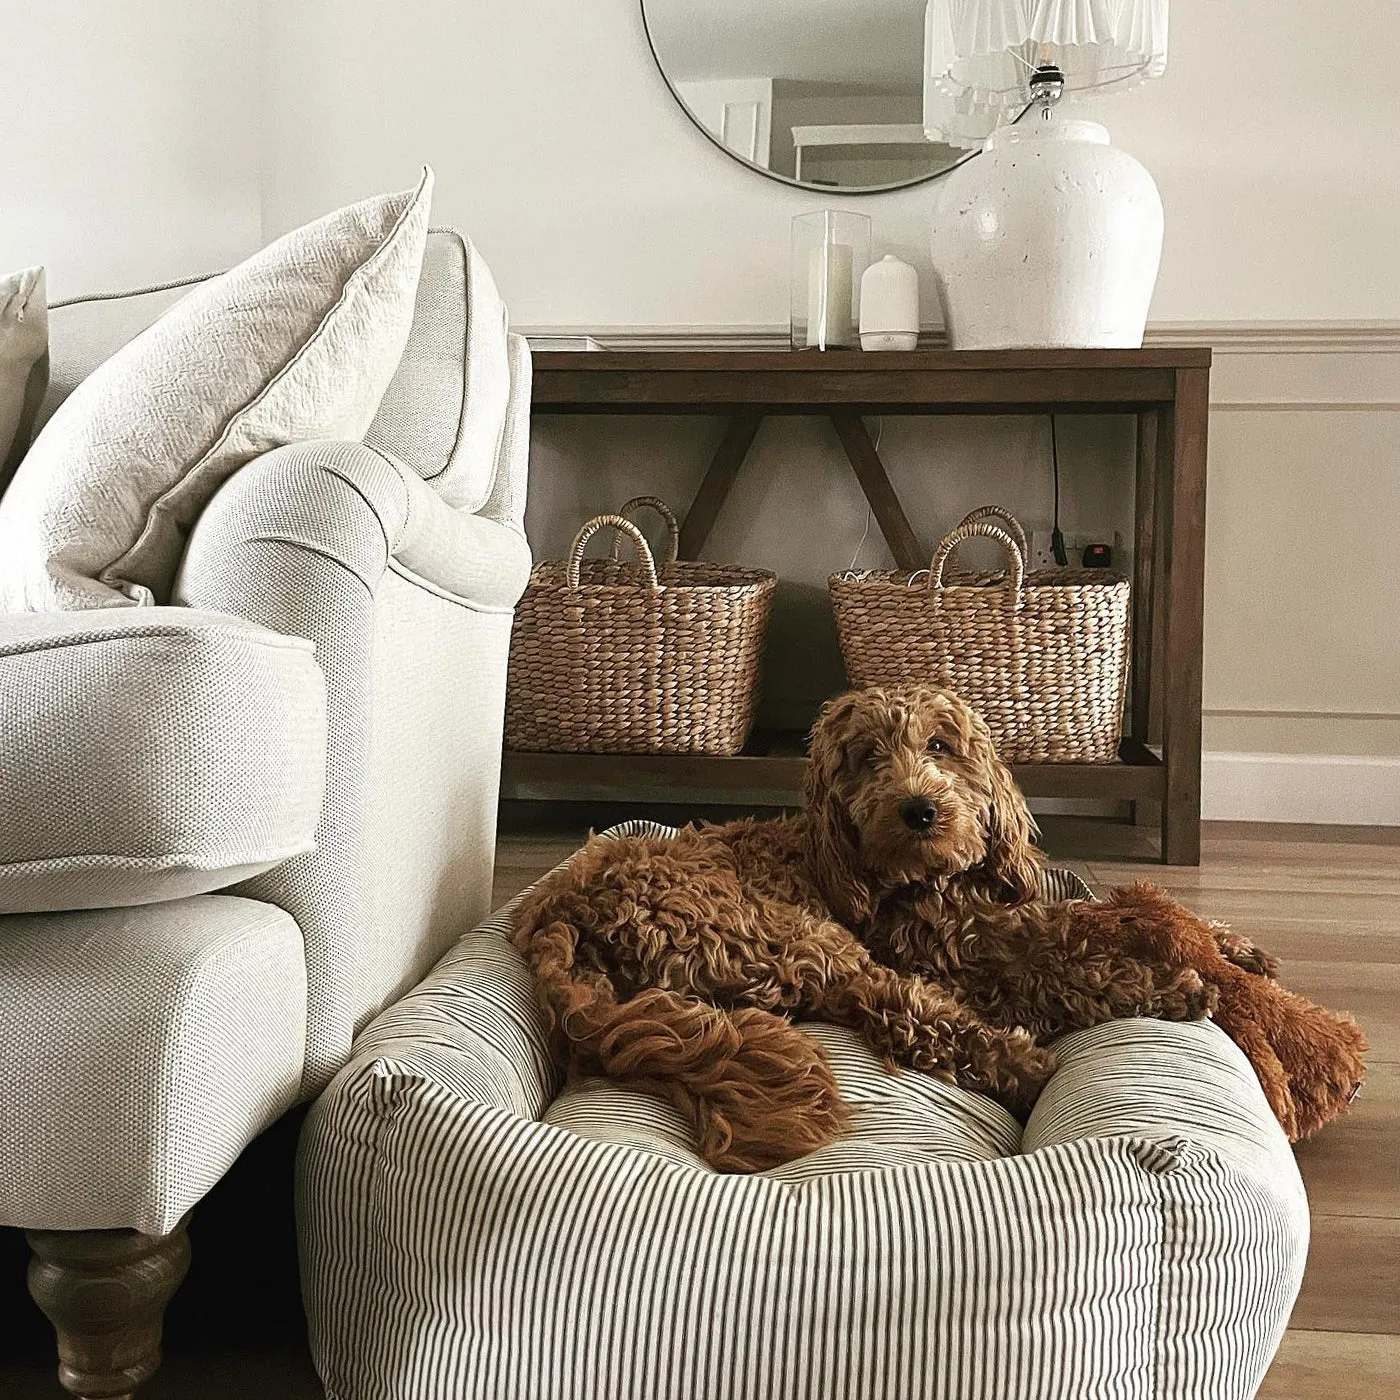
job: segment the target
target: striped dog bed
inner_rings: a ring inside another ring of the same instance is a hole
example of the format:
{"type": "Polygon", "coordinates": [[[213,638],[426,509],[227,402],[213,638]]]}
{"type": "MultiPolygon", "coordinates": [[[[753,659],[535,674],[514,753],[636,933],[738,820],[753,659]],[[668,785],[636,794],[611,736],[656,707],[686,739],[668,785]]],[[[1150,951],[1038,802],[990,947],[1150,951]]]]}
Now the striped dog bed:
{"type": "MultiPolygon", "coordinates": [[[[1024,1130],[993,1101],[908,1071],[890,1075],[857,1035],[827,1024],[803,1027],[825,1048],[853,1115],[846,1139],[768,1173],[743,1178],[712,1172],[667,1104],[598,1079],[564,1083],[547,1050],[528,970],[508,940],[512,905],[460,941],[421,986],[375,1021],[307,1119],[297,1181],[305,1294],[314,1356],[331,1400],[838,1400],[1082,1400],[1225,1400],[1253,1396],[1276,1349],[1301,1280],[1308,1235],[1307,1201],[1290,1151],[1242,1054],[1212,1025],[1123,1020],[1064,1038],[1060,1064],[1024,1130]]],[[[1083,893],[1061,872],[1056,893],[1083,893]]]]}

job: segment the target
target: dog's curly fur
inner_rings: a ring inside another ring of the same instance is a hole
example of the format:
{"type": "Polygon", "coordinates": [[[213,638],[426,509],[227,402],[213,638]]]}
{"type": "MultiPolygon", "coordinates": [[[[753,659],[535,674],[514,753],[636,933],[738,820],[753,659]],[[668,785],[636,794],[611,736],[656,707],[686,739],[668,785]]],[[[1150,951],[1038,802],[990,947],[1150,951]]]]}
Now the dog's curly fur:
{"type": "MultiPolygon", "coordinates": [[[[702,1154],[721,1171],[763,1170],[839,1137],[846,1111],[818,1045],[791,1026],[790,1018],[820,1019],[859,1029],[890,1066],[905,1065],[990,1095],[1023,1115],[1056,1065],[1042,1041],[1119,1016],[1197,1019],[1211,1011],[1256,1060],[1280,1073],[1276,1024],[1251,1051],[1260,984],[1275,1024],[1308,1006],[1262,975],[1273,966],[1248,940],[1205,924],[1147,885],[1116,892],[1107,903],[1042,901],[1032,817],[980,718],[953,695],[918,687],[848,693],[826,706],[813,732],[804,813],[790,818],[687,828],[675,837],[591,840],[567,867],[541,882],[519,908],[516,939],[536,974],[542,1006],[563,1060],[668,1098],[694,1125],[702,1154]]],[[[1289,1127],[1296,1132],[1318,1115],[1303,1102],[1289,1127]]],[[[1283,1095],[1265,1083],[1280,1117],[1283,1095]]]]}

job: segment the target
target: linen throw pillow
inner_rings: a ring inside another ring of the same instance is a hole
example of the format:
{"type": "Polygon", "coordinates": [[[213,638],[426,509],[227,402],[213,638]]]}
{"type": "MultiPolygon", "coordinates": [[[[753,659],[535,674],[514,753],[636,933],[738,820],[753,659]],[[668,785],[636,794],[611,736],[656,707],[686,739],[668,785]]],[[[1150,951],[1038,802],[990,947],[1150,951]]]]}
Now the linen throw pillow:
{"type": "Polygon", "coordinates": [[[48,337],[45,269],[40,266],[0,276],[0,496],[4,492],[27,447],[33,421],[46,386],[48,337]]]}
{"type": "Polygon", "coordinates": [[[304,439],[362,439],[397,366],[411,326],[427,231],[433,176],[426,166],[418,188],[365,200],[290,233],[234,269],[196,288],[83,381],[39,433],[0,504],[0,610],[67,610],[166,602],[189,531],[219,486],[240,466],[275,447],[304,439]]]}

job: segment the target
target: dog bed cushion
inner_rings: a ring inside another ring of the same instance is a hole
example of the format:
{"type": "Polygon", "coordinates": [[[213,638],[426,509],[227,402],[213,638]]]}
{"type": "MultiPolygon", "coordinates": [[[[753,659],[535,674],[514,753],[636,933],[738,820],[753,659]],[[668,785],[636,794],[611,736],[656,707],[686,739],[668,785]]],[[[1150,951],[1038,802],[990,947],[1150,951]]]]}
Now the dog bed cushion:
{"type": "Polygon", "coordinates": [[[1061,1041],[1061,1065],[1024,1130],[992,1101],[909,1072],[890,1075],[857,1037],[833,1026],[805,1026],[825,1047],[854,1117],[847,1139],[773,1171],[751,1177],[718,1175],[697,1156],[684,1125],[660,1102],[594,1079],[565,1086],[550,1057],[528,969],[509,941],[512,905],[462,940],[418,989],[378,1019],[307,1119],[297,1189],[313,1353],[332,1400],[407,1400],[411,1397],[649,1397],[1000,1400],[1252,1396],[1277,1346],[1301,1278],[1307,1240],[1307,1202],[1289,1149],[1242,1054],[1214,1026],[1124,1020],[1061,1041]]]}

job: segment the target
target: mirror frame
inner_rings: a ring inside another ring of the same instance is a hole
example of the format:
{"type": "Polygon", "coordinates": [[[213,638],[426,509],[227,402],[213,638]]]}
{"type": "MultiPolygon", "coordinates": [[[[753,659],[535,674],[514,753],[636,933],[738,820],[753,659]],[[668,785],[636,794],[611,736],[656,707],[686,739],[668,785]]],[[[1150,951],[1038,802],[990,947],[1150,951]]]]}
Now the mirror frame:
{"type": "Polygon", "coordinates": [[[916,188],[946,175],[980,154],[980,150],[969,151],[942,169],[917,177],[887,184],[864,186],[830,186],[797,180],[750,160],[728,147],[700,121],[679,93],[662,63],[647,17],[647,0],[638,0],[643,27],[654,63],[670,95],[690,122],[708,141],[732,161],[777,183],[811,194],[825,194],[835,196],[864,196],[886,194],[916,188]]]}

